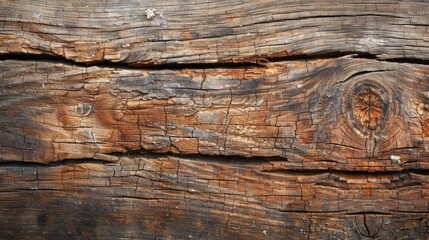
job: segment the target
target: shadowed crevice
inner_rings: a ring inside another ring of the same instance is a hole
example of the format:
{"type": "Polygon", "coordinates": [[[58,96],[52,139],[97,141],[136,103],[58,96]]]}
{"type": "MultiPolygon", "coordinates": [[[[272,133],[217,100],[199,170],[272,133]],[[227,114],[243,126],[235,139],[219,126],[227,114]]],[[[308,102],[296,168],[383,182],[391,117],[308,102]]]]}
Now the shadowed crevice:
{"type": "Polygon", "coordinates": [[[81,62],[77,62],[58,55],[40,54],[33,54],[17,53],[0,55],[0,61],[8,60],[29,61],[36,61],[84,67],[88,67],[95,66],[103,68],[123,69],[128,70],[136,69],[157,70],[171,70],[194,69],[217,69],[258,68],[265,68],[267,63],[272,63],[288,61],[306,61],[322,59],[350,58],[363,59],[370,59],[387,62],[429,65],[429,59],[401,58],[382,59],[377,57],[377,55],[364,52],[350,51],[341,51],[337,52],[325,52],[314,54],[302,54],[276,57],[268,56],[255,56],[248,60],[244,59],[238,62],[229,61],[214,63],[189,63],[185,64],[181,63],[168,63],[154,64],[152,63],[144,64],[117,62],[103,61],[81,62]]]}
{"type": "Polygon", "coordinates": [[[324,174],[340,175],[360,177],[387,177],[395,175],[400,176],[405,176],[411,174],[423,176],[429,176],[429,169],[424,169],[414,168],[395,170],[370,172],[366,171],[359,171],[331,169],[311,169],[295,168],[285,165],[283,169],[270,169],[273,163],[278,162],[287,164],[289,160],[279,157],[253,157],[231,156],[216,156],[197,154],[184,154],[158,153],[139,151],[130,151],[132,152],[103,154],[110,158],[117,158],[116,162],[109,159],[98,158],[66,159],[61,161],[53,162],[45,164],[32,162],[22,162],[10,160],[4,160],[0,161],[0,167],[50,167],[89,164],[116,165],[121,165],[121,159],[126,158],[134,159],[143,158],[155,161],[163,158],[175,161],[190,161],[222,165],[243,168],[253,168],[261,173],[276,174],[287,176],[314,176],[324,174]]]}

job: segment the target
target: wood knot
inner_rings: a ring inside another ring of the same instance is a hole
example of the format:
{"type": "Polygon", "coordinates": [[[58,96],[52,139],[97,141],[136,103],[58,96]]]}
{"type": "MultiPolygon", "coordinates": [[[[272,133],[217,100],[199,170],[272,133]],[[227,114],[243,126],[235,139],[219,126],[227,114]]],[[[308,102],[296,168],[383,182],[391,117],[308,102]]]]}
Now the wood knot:
{"type": "Polygon", "coordinates": [[[385,95],[386,91],[379,84],[369,81],[365,81],[355,85],[348,98],[348,108],[346,110],[353,125],[358,130],[365,135],[371,135],[380,133],[385,128],[387,119],[388,103],[387,97],[385,95]]]}
{"type": "Polygon", "coordinates": [[[359,121],[360,125],[368,130],[374,130],[376,127],[380,119],[382,114],[382,110],[381,97],[377,94],[368,86],[357,93],[353,97],[354,105],[353,112],[357,121],[359,121]]]}

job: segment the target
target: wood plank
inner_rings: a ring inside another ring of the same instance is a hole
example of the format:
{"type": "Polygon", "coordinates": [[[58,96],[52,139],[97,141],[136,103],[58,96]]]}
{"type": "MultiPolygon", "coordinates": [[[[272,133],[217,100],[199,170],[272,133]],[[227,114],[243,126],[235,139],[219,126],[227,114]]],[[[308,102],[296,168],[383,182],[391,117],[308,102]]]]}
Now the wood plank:
{"type": "Polygon", "coordinates": [[[114,0],[37,2],[0,0],[0,239],[7,239],[304,239],[426,239],[428,235],[429,191],[429,39],[429,3],[424,1],[329,1],[313,0],[287,1],[275,0],[253,1],[234,0],[228,1],[120,1],[114,0]]]}
{"type": "Polygon", "coordinates": [[[120,69],[76,66],[39,61],[2,61],[0,65],[1,71],[1,143],[0,156],[3,161],[20,161],[46,163],[70,159],[94,158],[114,162],[115,158],[103,156],[107,153],[138,151],[227,156],[272,158],[274,164],[266,166],[273,170],[286,169],[328,169],[366,171],[396,171],[404,169],[427,169],[429,132],[428,127],[429,67],[424,65],[383,62],[375,60],[346,58],[337,58],[309,61],[294,61],[273,63],[265,67],[163,70],[120,69]]]}
{"type": "Polygon", "coordinates": [[[209,159],[202,157],[190,158],[156,154],[120,156],[117,163],[102,164],[90,161],[68,162],[62,164],[46,165],[14,163],[4,164],[0,167],[0,222],[0,238],[58,238],[62,239],[75,238],[141,239],[146,238],[175,239],[250,239],[282,239],[286,236],[291,239],[363,239],[367,237],[379,239],[395,239],[399,236],[424,239],[427,235],[429,179],[426,174],[394,173],[379,174],[328,172],[265,172],[257,169],[261,162],[248,163],[215,157],[209,159]]]}
{"type": "Polygon", "coordinates": [[[392,59],[399,58],[429,60],[428,22],[429,4],[424,1],[338,1],[334,0],[288,1],[277,0],[251,1],[234,0],[230,1],[129,1],[125,4],[117,0],[75,1],[64,2],[60,0],[36,2],[2,0],[0,6],[0,54],[44,54],[57,56],[79,62],[97,62],[101,61],[120,62],[133,65],[143,65],[177,63],[262,62],[268,59],[283,57],[328,54],[338,54],[354,52],[370,54],[382,59],[392,59]]]}

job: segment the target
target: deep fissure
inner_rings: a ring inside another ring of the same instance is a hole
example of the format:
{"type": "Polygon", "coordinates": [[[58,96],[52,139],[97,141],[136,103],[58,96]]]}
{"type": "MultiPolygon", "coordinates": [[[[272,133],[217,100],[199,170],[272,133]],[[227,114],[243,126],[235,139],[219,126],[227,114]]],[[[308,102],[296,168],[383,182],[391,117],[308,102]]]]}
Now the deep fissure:
{"type": "MultiPolygon", "coordinates": [[[[235,167],[249,168],[264,164],[270,164],[270,162],[281,161],[287,162],[287,160],[276,157],[252,157],[230,156],[215,156],[196,154],[180,154],[164,153],[146,152],[132,151],[134,152],[120,153],[115,153],[107,154],[105,155],[116,156],[119,160],[115,162],[92,158],[72,159],[65,159],[60,161],[48,163],[46,164],[34,162],[25,162],[2,160],[0,162],[0,167],[50,167],[87,164],[117,165],[121,165],[121,158],[126,157],[135,159],[138,158],[144,158],[153,160],[165,158],[169,158],[179,161],[193,161],[200,162],[223,165],[232,165],[235,167]]],[[[389,171],[379,171],[369,172],[361,170],[357,171],[353,171],[337,169],[295,169],[291,168],[287,169],[260,170],[261,173],[274,174],[278,174],[310,176],[324,174],[326,173],[340,175],[344,175],[381,177],[389,175],[404,175],[415,174],[427,176],[429,175],[429,169],[416,169],[412,168],[389,171]]]]}
{"type": "Polygon", "coordinates": [[[239,62],[228,61],[215,63],[173,63],[151,64],[138,64],[119,62],[100,61],[82,62],[77,62],[58,55],[40,54],[33,54],[17,53],[0,55],[0,61],[10,60],[25,61],[37,61],[76,66],[81,67],[90,67],[94,66],[102,68],[107,68],[133,70],[137,69],[148,70],[171,70],[194,69],[215,69],[258,68],[265,68],[267,63],[272,63],[286,61],[305,61],[323,59],[350,58],[359,59],[371,59],[379,61],[390,62],[416,64],[429,65],[429,59],[399,58],[382,59],[373,54],[363,52],[349,51],[345,52],[330,52],[315,54],[303,54],[277,57],[263,56],[258,56],[252,60],[243,59],[239,62]]]}

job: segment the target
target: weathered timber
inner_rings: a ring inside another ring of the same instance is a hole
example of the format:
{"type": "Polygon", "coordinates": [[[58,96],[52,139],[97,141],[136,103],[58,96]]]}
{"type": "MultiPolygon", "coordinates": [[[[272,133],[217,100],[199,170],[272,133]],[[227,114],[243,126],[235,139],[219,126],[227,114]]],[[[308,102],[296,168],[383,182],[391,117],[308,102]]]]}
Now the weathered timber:
{"type": "Polygon", "coordinates": [[[2,237],[27,238],[90,238],[94,237],[116,239],[121,238],[202,239],[358,239],[375,238],[379,239],[426,238],[427,228],[429,188],[427,173],[393,173],[375,174],[348,172],[265,172],[257,169],[261,162],[255,162],[207,159],[203,157],[190,158],[147,154],[120,158],[116,164],[101,164],[94,162],[71,162],[55,165],[29,165],[13,164],[3,165],[0,169],[0,202],[3,210],[0,216],[2,237]]]}
{"type": "Polygon", "coordinates": [[[47,62],[4,61],[1,66],[2,102],[0,112],[3,117],[0,127],[2,147],[0,155],[3,160],[47,163],[66,159],[97,158],[104,161],[103,154],[141,150],[185,154],[220,155],[250,157],[269,157],[282,162],[273,164],[272,168],[357,170],[362,171],[386,171],[428,167],[429,114],[427,105],[429,86],[429,67],[422,65],[401,64],[374,60],[346,58],[325,59],[325,60],[283,62],[268,64],[264,67],[250,68],[159,70],[138,70],[91,67],[87,68],[47,62]]]}
{"type": "Polygon", "coordinates": [[[248,1],[237,0],[231,1],[129,1],[125,4],[120,1],[38,1],[34,2],[2,0],[0,6],[0,53],[6,54],[13,53],[50,54],[81,62],[110,61],[136,65],[180,63],[257,62],[272,58],[308,55],[333,54],[341,52],[361,52],[388,59],[405,58],[429,60],[428,21],[429,5],[424,1],[339,1],[335,0],[287,1],[280,0],[248,1]]]}
{"type": "Polygon", "coordinates": [[[0,0],[0,239],[427,239],[429,232],[429,149],[429,4],[424,1],[241,1],[53,1],[37,2],[0,0]]]}
{"type": "Polygon", "coordinates": [[[40,61],[3,61],[1,65],[2,90],[1,157],[7,163],[1,169],[1,202],[4,207],[4,236],[28,236],[43,229],[50,237],[84,236],[149,237],[182,238],[192,236],[238,238],[281,238],[286,234],[292,238],[335,236],[340,239],[367,236],[388,239],[394,236],[425,236],[428,206],[427,171],[427,89],[429,68],[423,65],[382,62],[376,60],[345,58],[269,63],[265,67],[209,69],[149,70],[84,67],[40,61]],[[61,217],[49,214],[54,210],[61,212],[61,217]],[[163,155],[148,155],[143,152],[159,152],[163,155]],[[133,157],[128,158],[121,155],[134,152],[133,157]],[[75,226],[54,231],[59,226],[75,226]],[[132,222],[133,226],[125,228],[126,222],[132,222]],[[185,227],[195,221],[194,227],[185,227]]]}

